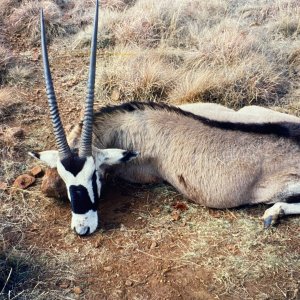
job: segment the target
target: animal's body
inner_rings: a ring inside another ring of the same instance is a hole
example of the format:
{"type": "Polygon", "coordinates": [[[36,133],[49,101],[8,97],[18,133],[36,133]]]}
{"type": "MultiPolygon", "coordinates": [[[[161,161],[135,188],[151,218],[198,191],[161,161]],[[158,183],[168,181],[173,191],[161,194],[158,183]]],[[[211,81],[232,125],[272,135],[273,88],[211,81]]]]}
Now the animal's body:
{"type": "MultiPolygon", "coordinates": [[[[78,235],[86,235],[95,231],[98,225],[97,200],[100,196],[101,186],[103,179],[102,174],[108,166],[126,162],[125,166],[120,165],[115,170],[116,175],[133,182],[149,183],[166,180],[192,201],[211,207],[228,208],[247,204],[264,203],[277,203],[264,213],[264,221],[267,226],[276,220],[279,214],[300,213],[300,204],[285,204],[289,197],[300,195],[300,171],[299,167],[300,155],[300,125],[284,118],[268,123],[252,123],[250,117],[243,116],[245,123],[235,120],[227,121],[225,114],[233,114],[230,110],[221,107],[217,108],[224,113],[222,120],[202,116],[162,104],[134,102],[114,107],[105,107],[97,113],[93,113],[98,17],[98,2],[97,0],[91,49],[90,67],[83,122],[76,126],[67,139],[60,119],[49,66],[43,12],[41,12],[41,44],[47,95],[51,118],[58,150],[30,152],[30,155],[57,169],[59,175],[65,183],[72,210],[71,226],[78,235]],[[140,157],[134,161],[130,161],[137,157],[140,152],[140,157]]],[[[200,107],[193,106],[194,113],[200,107]]],[[[192,109],[189,105],[186,110],[192,109]]]]}
{"type": "MultiPolygon", "coordinates": [[[[104,108],[94,114],[93,133],[93,146],[97,148],[119,148],[140,151],[140,156],[134,160],[123,165],[118,165],[114,170],[115,174],[127,180],[138,183],[145,183],[167,181],[188,198],[198,203],[209,207],[220,208],[229,208],[247,204],[286,202],[291,197],[300,194],[300,125],[291,122],[254,124],[223,121],[217,121],[193,114],[180,109],[162,104],[133,102],[113,107],[104,108]]],[[[266,224],[276,219],[278,214],[284,210],[282,206],[274,212],[269,210],[265,215],[266,224]]],[[[69,138],[74,141],[76,136],[80,133],[80,125],[74,129],[69,138]]],[[[300,205],[284,204],[287,212],[287,206],[300,209],[300,205]]]]}

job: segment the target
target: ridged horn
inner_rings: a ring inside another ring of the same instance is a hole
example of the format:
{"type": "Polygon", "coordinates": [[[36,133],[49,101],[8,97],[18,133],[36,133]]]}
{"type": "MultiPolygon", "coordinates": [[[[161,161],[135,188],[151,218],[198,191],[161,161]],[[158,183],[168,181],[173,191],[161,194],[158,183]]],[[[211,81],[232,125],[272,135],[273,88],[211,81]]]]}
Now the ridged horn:
{"type": "Polygon", "coordinates": [[[79,157],[86,157],[92,155],[92,138],[93,116],[94,92],[95,83],[96,61],[97,42],[98,22],[98,0],[96,0],[96,10],[94,20],[94,26],[91,44],[90,65],[88,81],[87,88],[87,94],[86,98],[84,115],[83,126],[80,145],[79,152],[79,157]]]}
{"type": "Polygon", "coordinates": [[[52,123],[56,142],[59,153],[60,160],[70,157],[71,153],[61,121],[58,109],[56,98],[51,75],[48,58],[47,48],[44,19],[43,10],[41,10],[40,16],[41,38],[42,55],[43,59],[44,77],[45,78],[46,90],[52,123]]]}

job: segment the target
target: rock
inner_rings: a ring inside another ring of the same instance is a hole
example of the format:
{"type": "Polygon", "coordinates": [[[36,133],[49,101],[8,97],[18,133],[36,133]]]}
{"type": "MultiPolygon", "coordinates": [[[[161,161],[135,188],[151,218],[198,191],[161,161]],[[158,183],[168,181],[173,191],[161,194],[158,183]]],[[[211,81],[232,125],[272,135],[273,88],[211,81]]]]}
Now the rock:
{"type": "Polygon", "coordinates": [[[25,189],[27,188],[35,182],[35,178],[32,176],[27,174],[23,174],[19,176],[18,176],[14,182],[13,185],[13,187],[20,189],[25,189]]]}
{"type": "Polygon", "coordinates": [[[69,288],[70,284],[70,282],[68,281],[61,281],[63,282],[59,283],[59,287],[65,289],[69,288]]]}
{"type": "Polygon", "coordinates": [[[153,241],[150,246],[150,248],[151,250],[157,247],[159,245],[154,241],[153,241]]]}
{"type": "Polygon", "coordinates": [[[101,238],[97,239],[94,243],[94,247],[96,248],[99,248],[102,244],[103,243],[103,239],[101,238]]]}
{"type": "Polygon", "coordinates": [[[44,172],[42,168],[40,166],[36,166],[34,167],[29,171],[32,176],[37,177],[42,176],[44,172]]]}
{"type": "Polygon", "coordinates": [[[128,287],[133,285],[133,282],[131,280],[127,279],[125,282],[125,285],[128,286],[128,287]]]}
{"type": "Polygon", "coordinates": [[[82,293],[83,292],[81,288],[79,286],[75,286],[73,289],[73,292],[78,295],[82,293]]]}
{"type": "Polygon", "coordinates": [[[6,190],[8,186],[7,183],[4,182],[0,182],[0,190],[6,190]]]}
{"type": "Polygon", "coordinates": [[[105,271],[110,272],[114,269],[110,266],[107,266],[103,268],[105,271]]]}
{"type": "Polygon", "coordinates": [[[48,197],[51,197],[59,199],[64,200],[68,198],[66,186],[65,184],[59,175],[56,168],[48,168],[46,171],[42,181],[41,188],[42,193],[48,197]]]}
{"type": "Polygon", "coordinates": [[[174,210],[171,214],[173,222],[174,221],[178,221],[181,217],[180,215],[180,211],[176,210],[174,210]]]}
{"type": "Polygon", "coordinates": [[[124,224],[120,224],[120,231],[126,231],[126,226],[124,224]]]}

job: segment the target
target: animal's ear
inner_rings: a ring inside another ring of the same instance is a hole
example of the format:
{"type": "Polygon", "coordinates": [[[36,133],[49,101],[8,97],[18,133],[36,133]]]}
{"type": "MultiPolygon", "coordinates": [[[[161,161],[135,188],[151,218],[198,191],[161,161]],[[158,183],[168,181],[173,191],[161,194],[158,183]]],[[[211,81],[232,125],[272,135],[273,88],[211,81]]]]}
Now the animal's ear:
{"type": "Polygon", "coordinates": [[[28,152],[29,155],[35,158],[40,160],[45,163],[50,167],[52,168],[56,168],[57,166],[57,162],[59,158],[58,151],[54,150],[47,150],[49,151],[35,152],[28,152]]]}
{"type": "Polygon", "coordinates": [[[96,166],[97,170],[102,165],[112,165],[120,163],[129,161],[135,158],[139,155],[139,153],[135,151],[128,151],[121,149],[100,149],[94,148],[93,150],[95,157],[96,162],[96,166]]]}

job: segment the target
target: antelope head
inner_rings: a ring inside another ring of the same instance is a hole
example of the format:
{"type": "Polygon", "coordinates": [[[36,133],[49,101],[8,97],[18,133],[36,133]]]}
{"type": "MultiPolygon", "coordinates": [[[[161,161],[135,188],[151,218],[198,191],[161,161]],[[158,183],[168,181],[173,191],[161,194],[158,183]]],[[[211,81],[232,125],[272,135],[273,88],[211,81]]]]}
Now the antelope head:
{"type": "Polygon", "coordinates": [[[64,129],[62,125],[59,113],[50,71],[46,42],[45,26],[44,22],[43,11],[41,11],[40,21],[41,25],[41,42],[46,90],[52,123],[56,142],[58,150],[43,151],[38,153],[34,152],[30,152],[29,154],[45,163],[52,168],[56,168],[66,185],[69,199],[71,203],[72,215],[71,227],[78,235],[87,235],[95,231],[98,225],[97,202],[100,196],[101,184],[101,180],[98,174],[102,167],[127,161],[137,156],[137,152],[118,149],[93,149],[92,144],[93,110],[95,80],[96,60],[96,52],[98,21],[98,0],[96,2],[96,9],[91,47],[90,65],[86,99],[82,131],[79,145],[79,149],[71,149],[67,141],[64,129]]]}

